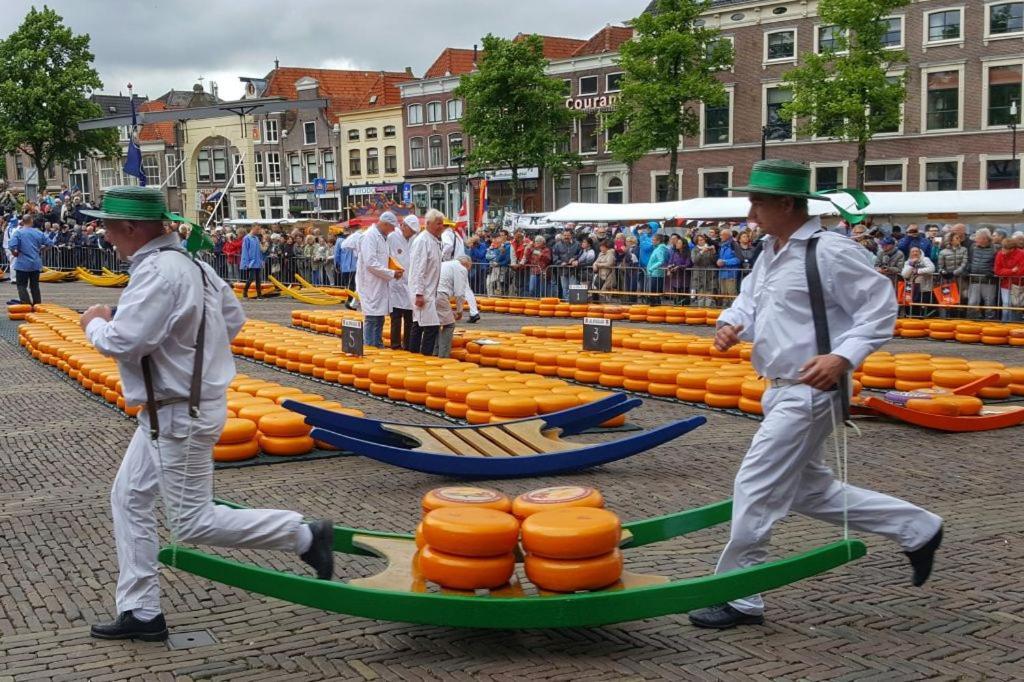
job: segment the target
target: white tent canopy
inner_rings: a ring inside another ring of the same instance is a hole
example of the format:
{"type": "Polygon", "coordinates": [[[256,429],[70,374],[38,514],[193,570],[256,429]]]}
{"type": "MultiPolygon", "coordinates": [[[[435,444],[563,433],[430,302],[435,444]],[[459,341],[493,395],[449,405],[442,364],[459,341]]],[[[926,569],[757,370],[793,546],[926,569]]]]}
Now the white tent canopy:
{"type": "MultiPolygon", "coordinates": [[[[905,222],[912,220],[942,222],[958,221],[974,223],[987,222],[1024,222],[1024,189],[917,192],[867,192],[870,203],[863,212],[873,216],[898,218],[905,222]]],[[[696,198],[683,201],[652,203],[610,204],[571,203],[547,216],[549,222],[634,222],[646,220],[666,220],[678,218],[704,220],[745,219],[749,206],[747,198],[743,196],[713,198],[696,198]]],[[[809,205],[812,215],[838,217],[838,211],[828,202],[812,200],[809,205]]],[[[848,210],[856,210],[850,195],[840,194],[834,196],[834,200],[848,210]]]]}

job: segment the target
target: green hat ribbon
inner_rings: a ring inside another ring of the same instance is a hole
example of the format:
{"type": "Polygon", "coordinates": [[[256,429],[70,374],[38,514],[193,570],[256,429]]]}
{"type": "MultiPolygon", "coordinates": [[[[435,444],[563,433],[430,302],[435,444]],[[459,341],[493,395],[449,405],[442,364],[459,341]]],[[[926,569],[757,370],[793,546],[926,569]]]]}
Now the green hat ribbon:
{"type": "Polygon", "coordinates": [[[847,194],[854,198],[856,208],[861,211],[868,206],[870,202],[865,193],[860,190],[851,188],[828,190],[814,193],[829,201],[849,225],[855,225],[863,221],[867,216],[862,213],[856,213],[846,210],[831,199],[828,199],[821,195],[832,194],[847,194]]]}

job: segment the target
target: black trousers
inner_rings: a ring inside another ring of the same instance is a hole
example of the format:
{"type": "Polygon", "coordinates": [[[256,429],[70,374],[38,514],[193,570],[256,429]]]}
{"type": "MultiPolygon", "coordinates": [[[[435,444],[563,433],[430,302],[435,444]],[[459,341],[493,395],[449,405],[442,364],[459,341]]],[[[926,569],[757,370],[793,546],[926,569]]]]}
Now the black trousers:
{"type": "Polygon", "coordinates": [[[243,299],[248,298],[248,293],[250,284],[255,283],[257,298],[262,298],[261,268],[249,268],[245,270],[245,284],[243,292],[243,299]]]}
{"type": "Polygon", "coordinates": [[[20,301],[23,304],[29,304],[33,305],[41,303],[41,296],[39,284],[40,278],[40,271],[27,271],[15,270],[15,279],[20,301]]]}
{"type": "Polygon", "coordinates": [[[412,317],[412,309],[393,308],[390,317],[390,344],[392,349],[397,349],[402,348],[406,350],[411,350],[411,333],[413,324],[412,317]]]}
{"type": "Polygon", "coordinates": [[[440,327],[438,325],[428,326],[421,326],[415,321],[412,326],[412,330],[410,334],[410,340],[409,351],[428,356],[432,356],[436,354],[436,349],[437,339],[440,327]]]}

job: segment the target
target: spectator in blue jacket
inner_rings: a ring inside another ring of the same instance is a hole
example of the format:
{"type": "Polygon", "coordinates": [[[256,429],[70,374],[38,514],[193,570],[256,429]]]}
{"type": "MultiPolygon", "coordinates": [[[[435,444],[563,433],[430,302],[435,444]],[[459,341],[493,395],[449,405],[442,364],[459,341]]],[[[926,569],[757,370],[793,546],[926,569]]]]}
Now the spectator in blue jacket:
{"type": "Polygon", "coordinates": [[[256,299],[263,299],[262,292],[261,272],[264,262],[264,255],[260,239],[261,227],[255,223],[250,229],[249,233],[243,239],[240,261],[240,268],[245,279],[245,283],[243,291],[243,299],[248,298],[249,285],[255,283],[256,299]]]}
{"type": "MultiPolygon", "coordinates": [[[[664,292],[665,268],[669,261],[670,253],[663,234],[655,234],[652,238],[653,247],[647,262],[646,271],[649,283],[649,293],[654,294],[660,294],[664,292]]],[[[661,302],[661,295],[652,297],[652,304],[657,305],[661,302]]]]}
{"type": "Polygon", "coordinates": [[[736,296],[738,289],[738,270],[734,269],[742,263],[737,254],[737,245],[733,239],[731,229],[722,229],[720,235],[721,241],[716,265],[721,269],[719,273],[719,290],[722,295],[736,296]]]}
{"type": "Polygon", "coordinates": [[[654,249],[653,235],[656,234],[660,226],[657,221],[650,221],[646,224],[639,225],[635,228],[638,244],[638,255],[640,266],[646,269],[648,265],[649,258],[654,249]]]}
{"type": "Polygon", "coordinates": [[[339,235],[334,243],[333,258],[336,271],[339,273],[338,278],[339,286],[351,289],[354,284],[354,275],[356,268],[358,254],[355,249],[349,248],[344,248],[345,236],[339,235]]]}
{"type": "Polygon", "coordinates": [[[22,225],[11,237],[8,247],[15,259],[14,266],[16,285],[21,303],[35,305],[41,303],[41,297],[39,285],[40,272],[42,268],[41,251],[45,248],[53,245],[53,239],[49,236],[31,224],[31,217],[22,220],[22,225]]]}
{"type": "Polygon", "coordinates": [[[915,247],[920,248],[923,254],[927,254],[931,252],[932,244],[927,237],[920,232],[918,225],[912,224],[907,227],[905,236],[900,239],[898,243],[898,249],[904,254],[905,258],[909,256],[910,249],[915,247]]]}

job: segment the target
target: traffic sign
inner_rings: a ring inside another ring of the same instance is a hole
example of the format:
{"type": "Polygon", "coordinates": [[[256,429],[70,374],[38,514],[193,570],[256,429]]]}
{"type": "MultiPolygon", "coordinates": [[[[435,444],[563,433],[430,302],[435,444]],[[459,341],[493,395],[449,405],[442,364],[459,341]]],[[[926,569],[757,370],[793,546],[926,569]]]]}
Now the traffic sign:
{"type": "Polygon", "coordinates": [[[327,191],[327,180],[324,178],[315,178],[313,182],[313,188],[315,196],[324,196],[327,191]]]}

